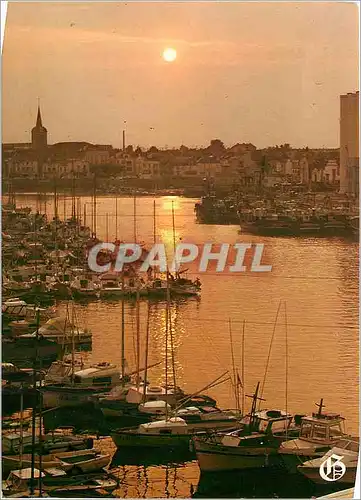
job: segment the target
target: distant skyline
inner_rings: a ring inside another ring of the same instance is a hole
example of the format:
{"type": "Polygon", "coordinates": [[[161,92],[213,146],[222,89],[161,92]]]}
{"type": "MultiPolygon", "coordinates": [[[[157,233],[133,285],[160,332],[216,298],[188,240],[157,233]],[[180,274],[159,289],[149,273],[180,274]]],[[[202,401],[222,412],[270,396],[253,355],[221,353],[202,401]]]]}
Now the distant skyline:
{"type": "Polygon", "coordinates": [[[219,138],[228,146],[241,142],[250,142],[260,148],[285,143],[295,147],[339,147],[339,95],[359,90],[358,71],[358,6],[354,3],[339,2],[299,3],[220,3],[29,3],[9,2],[3,49],[2,93],[3,142],[30,142],[30,132],[35,123],[39,97],[44,125],[48,130],[48,142],[75,141],[121,145],[124,122],[127,130],[127,143],[136,146],[178,147],[183,144],[191,147],[208,145],[211,139],[219,138]],[[178,54],[175,62],[165,62],[161,54],[168,47],[174,48],[178,54]]]}

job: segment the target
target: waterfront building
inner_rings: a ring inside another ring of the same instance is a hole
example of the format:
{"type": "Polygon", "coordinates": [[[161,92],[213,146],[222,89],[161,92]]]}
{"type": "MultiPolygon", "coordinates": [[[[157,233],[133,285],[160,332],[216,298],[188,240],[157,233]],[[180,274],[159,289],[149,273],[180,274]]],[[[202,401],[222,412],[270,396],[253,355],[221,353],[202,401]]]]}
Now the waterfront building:
{"type": "Polygon", "coordinates": [[[357,197],[359,190],[359,91],[352,93],[348,93],[340,96],[340,192],[357,197]]]}

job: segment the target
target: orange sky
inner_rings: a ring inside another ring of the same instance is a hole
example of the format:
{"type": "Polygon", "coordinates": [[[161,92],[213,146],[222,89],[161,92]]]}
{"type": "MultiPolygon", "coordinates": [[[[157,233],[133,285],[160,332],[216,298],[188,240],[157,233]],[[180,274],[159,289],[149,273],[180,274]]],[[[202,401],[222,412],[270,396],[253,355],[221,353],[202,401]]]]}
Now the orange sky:
{"type": "Polygon", "coordinates": [[[37,98],[40,97],[44,124],[48,130],[50,143],[69,140],[82,140],[119,146],[123,121],[127,122],[127,143],[162,146],[205,145],[213,138],[219,137],[228,145],[238,142],[251,142],[260,147],[288,142],[294,146],[337,147],[339,139],[339,94],[358,90],[358,8],[356,4],[342,2],[314,3],[86,3],[9,3],[3,54],[3,142],[29,141],[29,135],[36,118],[37,98]],[[166,46],[174,47],[179,54],[175,63],[165,63],[160,55],[166,46]]]}

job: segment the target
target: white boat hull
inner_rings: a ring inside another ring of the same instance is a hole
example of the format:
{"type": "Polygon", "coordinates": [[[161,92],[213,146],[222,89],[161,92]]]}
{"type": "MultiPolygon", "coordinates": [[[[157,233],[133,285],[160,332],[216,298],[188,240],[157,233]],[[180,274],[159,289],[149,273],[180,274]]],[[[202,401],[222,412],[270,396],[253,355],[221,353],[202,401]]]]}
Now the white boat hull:
{"type": "MultiPolygon", "coordinates": [[[[302,474],[313,482],[317,484],[321,484],[328,485],[331,483],[324,480],[320,475],[318,467],[307,467],[303,466],[298,467],[298,469],[302,474]]],[[[335,481],[338,484],[350,484],[354,485],[356,480],[357,465],[354,467],[347,467],[344,475],[335,481]]]]}
{"type": "Polygon", "coordinates": [[[214,445],[202,442],[193,441],[195,448],[196,454],[200,469],[205,472],[215,471],[238,470],[264,468],[274,465],[280,461],[275,448],[265,447],[226,447],[214,445]]]}

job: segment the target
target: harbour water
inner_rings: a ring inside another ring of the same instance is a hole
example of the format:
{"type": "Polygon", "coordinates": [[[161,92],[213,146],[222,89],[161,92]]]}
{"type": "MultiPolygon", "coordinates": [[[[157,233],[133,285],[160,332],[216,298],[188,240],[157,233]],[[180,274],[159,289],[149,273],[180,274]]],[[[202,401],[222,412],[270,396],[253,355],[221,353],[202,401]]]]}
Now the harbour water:
{"type": "MultiPolygon", "coordinates": [[[[271,339],[274,332],[274,337],[263,394],[265,408],[287,408],[289,412],[306,413],[317,410],[315,404],[323,397],[326,410],[341,413],[346,419],[348,433],[358,434],[359,353],[358,306],[358,243],[340,238],[277,238],[240,234],[238,226],[201,225],[196,223],[194,212],[195,200],[177,197],[160,197],[156,200],[156,239],[171,247],[173,243],[172,206],[175,214],[175,240],[202,245],[206,242],[220,243],[264,243],[264,262],[272,265],[272,272],[257,273],[248,271],[242,273],[216,272],[197,273],[194,265],[188,270],[202,281],[202,297],[172,300],[171,309],[177,384],[188,392],[199,390],[231,367],[230,330],[233,338],[235,363],[242,374],[245,394],[252,394],[257,382],[263,380],[271,339]],[[242,357],[242,338],[244,338],[244,353],[242,357]],[[288,368],[286,378],[286,351],[288,368]]],[[[125,480],[119,496],[136,497],[185,497],[198,488],[199,470],[196,462],[179,465],[147,465],[144,460],[138,465],[123,465],[120,459],[119,476],[125,480]]],[[[117,200],[117,229],[115,214],[116,199],[109,197],[97,197],[97,236],[114,242],[115,237],[127,242],[139,241],[151,246],[154,238],[153,198],[141,197],[136,200],[136,217],[134,217],[134,199],[124,197],[117,200]]],[[[106,361],[121,365],[121,310],[120,301],[94,301],[75,304],[79,324],[93,331],[93,349],[87,356],[94,362],[106,361]]],[[[165,381],[165,302],[142,300],[140,305],[141,323],[141,363],[143,367],[146,320],[149,306],[150,325],[149,363],[162,362],[147,375],[155,386],[165,381]]],[[[135,367],[135,348],[136,314],[135,303],[127,301],[126,306],[126,358],[130,369],[135,367]]],[[[235,408],[232,385],[221,384],[209,392],[221,408],[235,408]]],[[[91,197],[81,197],[79,203],[82,215],[85,207],[88,226],[91,221],[91,197]]],[[[35,209],[37,203],[35,195],[18,196],[17,204],[35,209]]],[[[60,217],[71,214],[71,199],[59,200],[60,217]]],[[[114,446],[109,438],[101,438],[98,445],[114,452],[114,446]]],[[[49,196],[47,206],[47,215],[52,216],[52,202],[49,196]]],[[[234,496],[245,494],[240,481],[234,496]]],[[[65,311],[66,303],[59,302],[59,311],[65,311]]],[[[245,398],[247,410],[251,400],[245,398]]],[[[213,485],[212,491],[219,494],[213,485]]]]}

